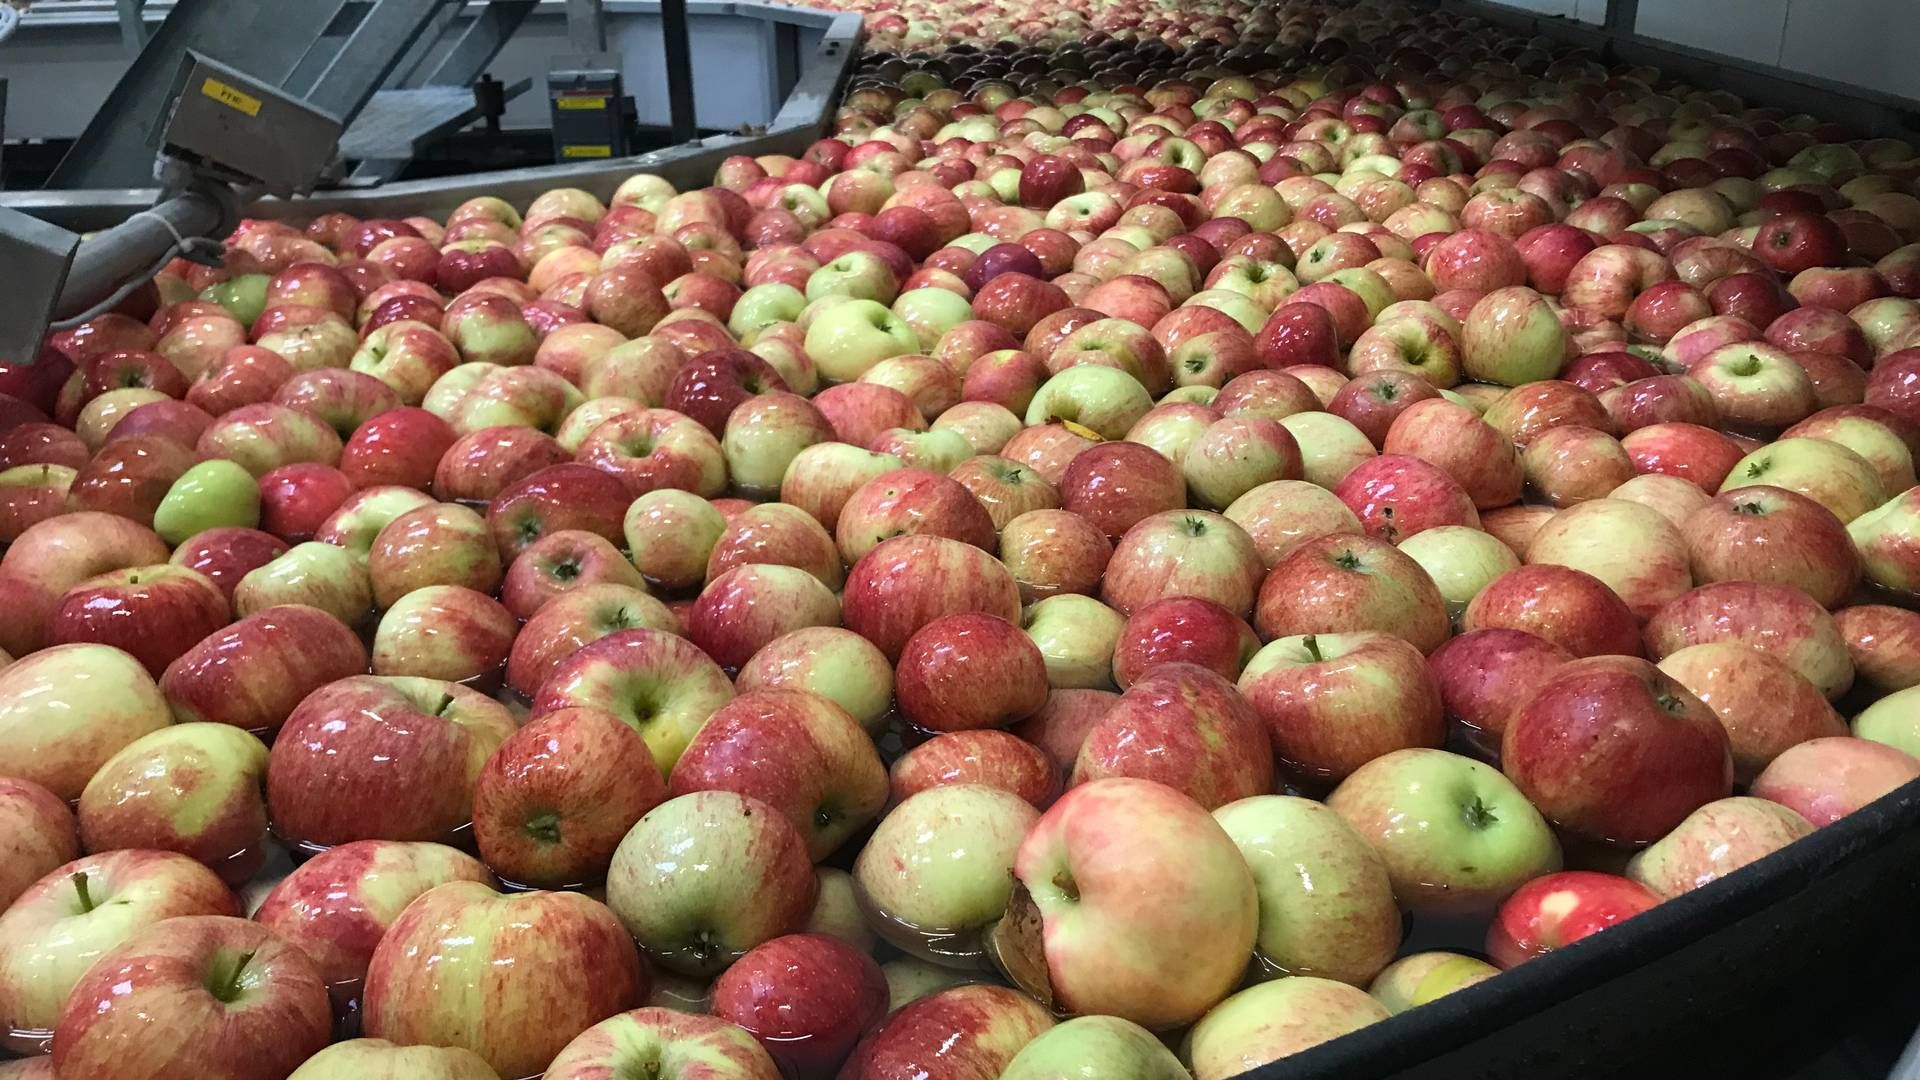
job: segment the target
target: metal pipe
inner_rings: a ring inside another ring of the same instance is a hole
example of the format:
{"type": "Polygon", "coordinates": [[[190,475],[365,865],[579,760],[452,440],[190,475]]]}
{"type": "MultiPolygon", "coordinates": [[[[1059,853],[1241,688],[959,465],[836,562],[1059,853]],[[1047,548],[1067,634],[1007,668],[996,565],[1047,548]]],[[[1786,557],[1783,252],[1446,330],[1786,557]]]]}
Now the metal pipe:
{"type": "Polygon", "coordinates": [[[661,0],[660,8],[672,139],[677,143],[691,142],[697,135],[686,0],[661,0]]]}
{"type": "Polygon", "coordinates": [[[79,247],[56,308],[56,317],[64,319],[85,312],[109,297],[126,282],[153,271],[156,262],[176,247],[175,235],[184,238],[225,235],[235,222],[234,200],[230,193],[224,200],[212,190],[190,190],[166,200],[112,228],[85,240],[79,247]]]}

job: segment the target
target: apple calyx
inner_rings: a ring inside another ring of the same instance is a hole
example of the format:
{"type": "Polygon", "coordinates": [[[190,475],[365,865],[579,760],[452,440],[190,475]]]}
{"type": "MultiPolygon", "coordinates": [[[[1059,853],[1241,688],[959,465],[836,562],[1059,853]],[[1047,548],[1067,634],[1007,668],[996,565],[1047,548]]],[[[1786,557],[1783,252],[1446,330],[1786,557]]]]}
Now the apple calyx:
{"type": "Polygon", "coordinates": [[[1482,830],[1498,823],[1498,817],[1480,796],[1476,795],[1470,803],[1463,807],[1462,816],[1466,824],[1473,829],[1482,830]]]}
{"type": "MultiPolygon", "coordinates": [[[[1050,1010],[1055,1010],[1054,996],[1044,952],[1044,918],[1023,882],[1016,880],[1009,898],[1005,914],[993,924],[986,936],[986,950],[993,963],[1010,982],[1050,1010]]],[[[1071,897],[1077,900],[1077,892],[1072,892],[1071,897]]],[[[1069,876],[1066,885],[1073,885],[1069,876]]]]}
{"type": "Polygon", "coordinates": [[[1763,516],[1767,511],[1755,501],[1749,500],[1741,500],[1734,503],[1732,508],[1735,513],[1752,516],[1763,516]]]}
{"type": "Polygon", "coordinates": [[[556,844],[561,840],[560,818],[554,811],[542,811],[529,817],[523,826],[523,830],[535,840],[547,844],[556,844]]]}

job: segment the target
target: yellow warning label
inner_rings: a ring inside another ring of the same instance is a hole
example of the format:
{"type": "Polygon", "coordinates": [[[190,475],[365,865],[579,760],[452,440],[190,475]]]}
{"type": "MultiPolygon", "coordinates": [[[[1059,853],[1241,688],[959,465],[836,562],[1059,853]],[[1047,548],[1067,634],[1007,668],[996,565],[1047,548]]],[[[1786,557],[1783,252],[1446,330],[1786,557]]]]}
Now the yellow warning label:
{"type": "Polygon", "coordinates": [[[260,100],[239,90],[232,86],[214,78],[207,78],[204,82],[201,91],[204,96],[252,117],[257,117],[262,105],[260,100]]]}
{"type": "Polygon", "coordinates": [[[556,99],[556,106],[562,110],[604,110],[607,106],[607,97],[579,96],[563,96],[556,99]]]}
{"type": "Polygon", "coordinates": [[[564,147],[562,156],[566,158],[611,158],[611,145],[602,144],[600,145],[569,145],[564,147]]]}

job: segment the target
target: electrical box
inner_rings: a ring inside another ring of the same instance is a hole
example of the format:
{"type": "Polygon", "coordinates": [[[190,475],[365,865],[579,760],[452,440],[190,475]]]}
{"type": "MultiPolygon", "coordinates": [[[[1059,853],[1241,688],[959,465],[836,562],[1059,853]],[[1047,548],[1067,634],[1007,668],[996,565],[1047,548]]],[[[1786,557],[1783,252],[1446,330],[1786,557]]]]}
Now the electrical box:
{"type": "Polygon", "coordinates": [[[188,160],[197,168],[232,182],[259,185],[278,197],[309,193],[335,159],[343,122],[272,85],[189,50],[176,83],[172,102],[151,142],[163,153],[188,160]]]}
{"type": "Polygon", "coordinates": [[[592,64],[563,64],[549,71],[548,86],[555,161],[562,163],[629,156],[628,105],[624,97],[622,73],[615,67],[592,64]]]}

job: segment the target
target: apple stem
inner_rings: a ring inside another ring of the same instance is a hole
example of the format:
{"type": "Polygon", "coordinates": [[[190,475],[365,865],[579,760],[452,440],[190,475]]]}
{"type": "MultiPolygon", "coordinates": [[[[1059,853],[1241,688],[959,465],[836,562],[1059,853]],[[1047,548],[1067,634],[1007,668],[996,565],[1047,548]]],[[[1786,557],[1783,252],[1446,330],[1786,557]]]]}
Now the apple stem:
{"type": "Polygon", "coordinates": [[[1068,871],[1063,869],[1053,877],[1052,883],[1069,901],[1077,901],[1079,897],[1077,883],[1068,871]]]}
{"type": "Polygon", "coordinates": [[[1317,662],[1325,659],[1318,647],[1316,635],[1306,635],[1303,641],[1303,646],[1311,658],[1317,662]]]}
{"type": "Polygon", "coordinates": [[[72,873],[70,879],[76,890],[81,906],[82,913],[94,911],[96,906],[90,895],[88,875],[84,871],[72,873]]]}
{"type": "Polygon", "coordinates": [[[448,710],[454,702],[452,695],[448,694],[443,696],[442,700],[433,711],[433,715],[438,716],[445,716],[448,710]]]}

